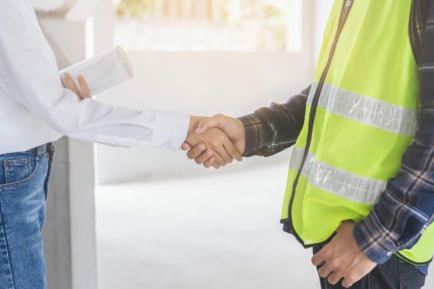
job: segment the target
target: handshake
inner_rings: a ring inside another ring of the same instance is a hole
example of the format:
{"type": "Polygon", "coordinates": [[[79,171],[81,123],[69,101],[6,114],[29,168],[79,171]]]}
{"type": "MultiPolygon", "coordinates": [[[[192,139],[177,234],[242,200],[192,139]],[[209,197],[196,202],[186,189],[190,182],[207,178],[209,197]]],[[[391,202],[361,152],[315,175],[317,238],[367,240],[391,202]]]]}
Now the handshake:
{"type": "Polygon", "coordinates": [[[212,117],[205,117],[191,116],[189,128],[186,140],[182,146],[183,150],[188,150],[187,155],[189,159],[194,159],[197,164],[202,164],[207,168],[211,167],[218,168],[232,162],[234,158],[237,162],[242,160],[242,155],[245,150],[245,131],[242,122],[238,119],[219,114],[212,117]]]}
{"type": "MultiPolygon", "coordinates": [[[[238,119],[229,117],[222,115],[216,115],[211,117],[190,116],[190,121],[187,136],[182,146],[183,150],[188,150],[187,155],[190,159],[194,159],[197,164],[202,164],[207,168],[211,167],[218,168],[232,162],[235,159],[241,162],[243,153],[245,150],[245,131],[242,122],[238,119]]],[[[63,86],[73,91],[79,101],[86,99],[91,97],[92,92],[88,84],[83,75],[78,75],[76,84],[70,73],[66,72],[62,76],[62,82],[63,86]]]]}

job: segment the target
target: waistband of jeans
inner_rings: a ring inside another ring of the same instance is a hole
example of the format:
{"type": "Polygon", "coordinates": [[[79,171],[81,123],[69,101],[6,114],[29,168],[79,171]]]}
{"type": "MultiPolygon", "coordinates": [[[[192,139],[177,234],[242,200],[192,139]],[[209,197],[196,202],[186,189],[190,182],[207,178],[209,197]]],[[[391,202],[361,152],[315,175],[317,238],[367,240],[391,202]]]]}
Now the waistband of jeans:
{"type": "Polygon", "coordinates": [[[31,149],[30,149],[25,152],[32,152],[36,155],[34,156],[39,156],[47,152],[54,152],[54,147],[52,143],[47,143],[31,149]]]}

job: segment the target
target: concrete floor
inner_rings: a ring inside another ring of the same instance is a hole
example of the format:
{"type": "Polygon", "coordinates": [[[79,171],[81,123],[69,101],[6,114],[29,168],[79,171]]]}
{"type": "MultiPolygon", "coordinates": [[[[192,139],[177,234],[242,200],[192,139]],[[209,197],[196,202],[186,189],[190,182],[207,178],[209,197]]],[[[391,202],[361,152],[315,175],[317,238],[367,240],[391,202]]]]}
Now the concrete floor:
{"type": "MultiPolygon", "coordinates": [[[[226,172],[222,170],[210,175],[193,178],[152,179],[145,182],[97,187],[97,232],[98,246],[99,288],[104,289],[220,289],[224,288],[251,289],[286,289],[290,288],[303,289],[319,288],[314,267],[310,263],[311,251],[303,249],[290,235],[282,232],[279,218],[287,170],[287,162],[282,162],[276,165],[255,169],[226,172]]],[[[434,271],[431,267],[431,274],[424,289],[434,288],[434,271]]]]}

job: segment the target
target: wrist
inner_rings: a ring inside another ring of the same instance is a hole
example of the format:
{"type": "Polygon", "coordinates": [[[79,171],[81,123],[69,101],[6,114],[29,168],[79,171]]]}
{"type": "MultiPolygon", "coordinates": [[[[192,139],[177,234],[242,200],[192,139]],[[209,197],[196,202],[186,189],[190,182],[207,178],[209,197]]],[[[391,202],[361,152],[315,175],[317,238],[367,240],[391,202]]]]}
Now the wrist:
{"type": "Polygon", "coordinates": [[[246,149],[246,131],[243,123],[240,119],[236,118],[235,119],[236,123],[238,127],[238,129],[241,133],[241,138],[239,139],[238,146],[239,152],[243,155],[246,149]]]}

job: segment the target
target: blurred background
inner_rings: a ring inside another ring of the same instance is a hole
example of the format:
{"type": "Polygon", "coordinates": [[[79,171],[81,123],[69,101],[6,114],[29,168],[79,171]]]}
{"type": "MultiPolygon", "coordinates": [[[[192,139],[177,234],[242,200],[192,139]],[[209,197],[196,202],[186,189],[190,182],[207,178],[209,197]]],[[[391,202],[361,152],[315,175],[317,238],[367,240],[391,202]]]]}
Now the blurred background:
{"type": "MultiPolygon", "coordinates": [[[[217,170],[204,168],[187,159],[183,151],[114,148],[63,139],[57,144],[57,168],[53,177],[45,236],[49,289],[111,289],[238,288],[242,289],[269,288],[276,289],[291,288],[304,289],[319,288],[315,269],[310,263],[311,252],[302,248],[292,236],[282,232],[279,221],[291,149],[269,158],[253,157],[217,170]]],[[[127,52],[134,71],[134,78],[96,96],[99,101],[136,108],[154,108],[206,116],[221,113],[236,117],[251,113],[256,109],[274,102],[285,102],[288,98],[306,87],[311,81],[323,30],[332,0],[41,0],[35,2],[41,25],[56,54],[60,69],[118,45],[127,52]]],[[[426,288],[434,286],[431,276],[426,288]]]]}

